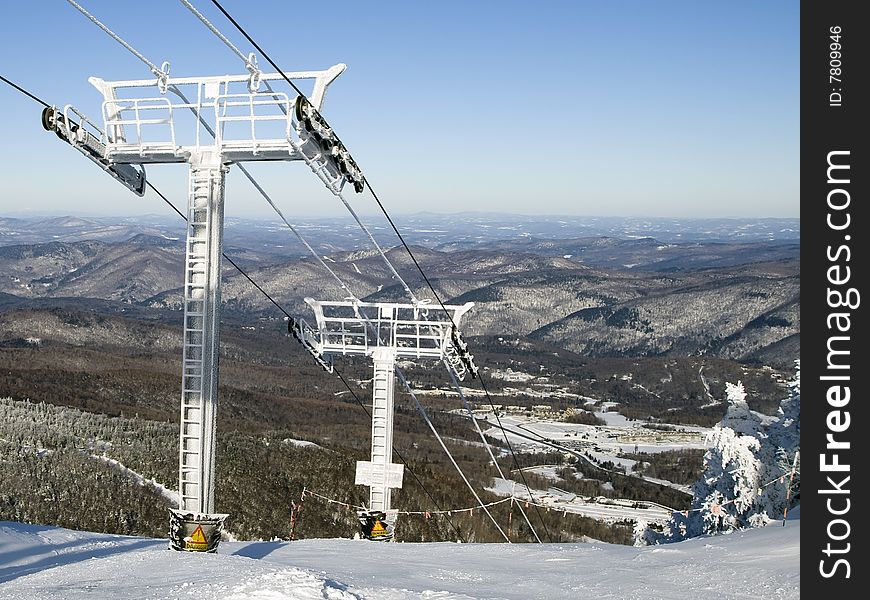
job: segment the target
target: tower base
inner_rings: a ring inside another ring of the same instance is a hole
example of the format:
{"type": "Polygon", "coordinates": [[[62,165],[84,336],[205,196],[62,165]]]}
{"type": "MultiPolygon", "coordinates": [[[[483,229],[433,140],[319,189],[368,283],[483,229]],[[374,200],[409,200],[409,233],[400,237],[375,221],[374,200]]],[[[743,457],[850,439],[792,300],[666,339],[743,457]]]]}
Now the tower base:
{"type": "Polygon", "coordinates": [[[366,539],[374,541],[389,541],[393,539],[396,519],[397,517],[396,511],[362,511],[358,513],[361,530],[361,536],[366,539]]]}
{"type": "Polygon", "coordinates": [[[200,514],[170,509],[170,546],[173,550],[182,551],[215,553],[221,538],[224,522],[228,516],[227,514],[200,514]]]}

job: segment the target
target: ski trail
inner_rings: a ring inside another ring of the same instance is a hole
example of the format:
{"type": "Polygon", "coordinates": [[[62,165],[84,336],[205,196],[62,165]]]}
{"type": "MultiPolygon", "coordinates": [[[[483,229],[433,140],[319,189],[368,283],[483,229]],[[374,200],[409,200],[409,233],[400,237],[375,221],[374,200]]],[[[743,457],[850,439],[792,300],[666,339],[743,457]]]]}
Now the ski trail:
{"type": "Polygon", "coordinates": [[[99,460],[113,467],[133,482],[142,486],[155,488],[171,507],[179,507],[180,499],[178,492],[169,488],[158,482],[154,478],[149,479],[137,472],[127,467],[119,461],[106,456],[90,454],[91,459],[99,460]]]}

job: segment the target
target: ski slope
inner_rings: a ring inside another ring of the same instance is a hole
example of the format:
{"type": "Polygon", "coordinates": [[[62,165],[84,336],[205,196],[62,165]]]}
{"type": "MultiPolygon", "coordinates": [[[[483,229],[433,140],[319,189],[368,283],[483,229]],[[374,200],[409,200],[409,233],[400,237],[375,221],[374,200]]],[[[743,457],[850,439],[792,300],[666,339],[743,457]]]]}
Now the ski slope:
{"type": "Polygon", "coordinates": [[[0,521],[0,600],[116,599],[341,600],[367,599],[390,600],[431,599],[570,599],[655,600],[695,598],[716,599],[795,599],[800,597],[799,554],[800,520],[789,520],[785,528],[780,522],[767,527],[722,536],[699,538],[676,544],[638,548],[600,543],[544,544],[375,543],[348,539],[321,539],[290,542],[224,542],[216,555],[170,552],[166,540],[119,536],[0,521]]]}

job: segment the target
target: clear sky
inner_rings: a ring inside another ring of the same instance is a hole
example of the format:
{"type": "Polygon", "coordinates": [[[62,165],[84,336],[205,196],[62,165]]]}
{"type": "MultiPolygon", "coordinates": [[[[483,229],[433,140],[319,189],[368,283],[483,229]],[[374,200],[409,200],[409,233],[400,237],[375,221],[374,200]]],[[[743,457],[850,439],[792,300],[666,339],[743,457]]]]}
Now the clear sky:
{"type": "MultiPolygon", "coordinates": [[[[321,69],[343,61],[349,68],[332,86],[322,111],[349,148],[387,208],[393,213],[481,211],[542,214],[708,217],[799,217],[799,2],[554,1],[348,1],[313,2],[222,0],[224,6],[284,70],[321,69]]],[[[146,67],[62,0],[5,3],[0,28],[1,73],[52,104],[72,103],[96,120],[102,97],[86,81],[91,74],[107,79],[150,78],[146,67]]],[[[154,197],[137,198],[40,126],[40,106],[0,83],[2,182],[0,186],[0,216],[25,213],[102,214],[160,213],[164,206],[154,197]]],[[[244,65],[176,0],[79,0],[89,10],[156,64],[170,60],[172,76],[244,73],[244,65]]],[[[287,215],[327,216],[343,214],[343,208],[300,162],[250,166],[287,215]]],[[[227,214],[265,217],[270,210],[235,170],[228,179],[227,214]]],[[[149,165],[148,178],[180,206],[186,201],[186,168],[181,165],[149,165]]],[[[208,0],[193,3],[245,52],[254,50],[208,0]]],[[[376,211],[374,204],[357,208],[364,213],[376,211]]]]}

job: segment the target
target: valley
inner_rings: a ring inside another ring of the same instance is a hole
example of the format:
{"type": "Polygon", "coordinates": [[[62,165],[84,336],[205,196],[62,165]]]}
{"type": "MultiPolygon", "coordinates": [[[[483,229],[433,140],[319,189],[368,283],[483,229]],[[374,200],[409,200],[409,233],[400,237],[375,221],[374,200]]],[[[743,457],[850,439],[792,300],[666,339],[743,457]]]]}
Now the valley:
{"type": "MultiPolygon", "coordinates": [[[[660,261],[661,243],[641,240],[530,244],[522,237],[498,241],[439,239],[439,248],[416,246],[413,250],[447,303],[476,302],[463,330],[484,378],[489,398],[475,379],[462,382],[462,391],[494,449],[506,480],[494,469],[457,392],[438,365],[418,361],[401,363],[429,416],[486,502],[527,491],[540,510],[529,518],[553,539],[570,540],[585,536],[628,544],[633,520],[645,515],[653,521],[689,505],[689,484],[700,468],[704,433],[725,414],[725,382],[743,381],[752,410],[772,416],[785,395],[799,347],[799,263],[796,240],[667,243],[670,258],[660,261]]],[[[177,489],[178,392],[180,383],[182,245],[167,232],[125,230],[92,241],[83,230],[61,241],[0,246],[0,395],[17,416],[0,430],[7,478],[26,487],[23,473],[36,473],[42,486],[0,498],[0,518],[15,518],[27,506],[32,519],[117,533],[162,534],[166,496],[140,483],[123,499],[110,526],[91,488],[74,489],[46,508],[39,489],[63,489],[72,472],[91,472],[96,481],[121,476],[116,485],[129,486],[112,461],[171,490],[177,489]],[[75,425],[95,418],[113,424],[111,428],[75,425]],[[62,411],[45,430],[45,410],[62,411]],[[50,451],[50,455],[22,452],[23,447],[50,451]],[[71,512],[69,502],[92,508],[71,512]],[[101,451],[84,450],[97,442],[101,451]]],[[[353,485],[353,464],[368,453],[371,363],[339,356],[337,365],[350,387],[322,371],[287,333],[285,317],[231,267],[224,266],[217,504],[234,515],[229,529],[246,538],[348,536],[356,528],[354,511],[309,500],[297,515],[303,489],[311,489],[353,506],[362,502],[364,488],[353,485]],[[311,441],[303,447],[283,440],[311,441]]],[[[476,504],[409,399],[397,392],[395,444],[406,465],[406,486],[394,495],[399,510],[423,511],[476,504]]],[[[304,297],[337,298],[343,293],[314,260],[247,251],[238,254],[238,264],[290,313],[308,318],[304,297]]],[[[330,265],[367,301],[402,300],[402,287],[392,283],[380,257],[365,250],[331,252],[330,265]]],[[[400,540],[499,540],[491,524],[479,512],[426,519],[404,518],[397,531],[400,540]]],[[[388,256],[421,296],[427,295],[406,253],[392,248],[388,256]]],[[[521,522],[511,534],[519,541],[532,541],[533,533],[521,522]]]]}

